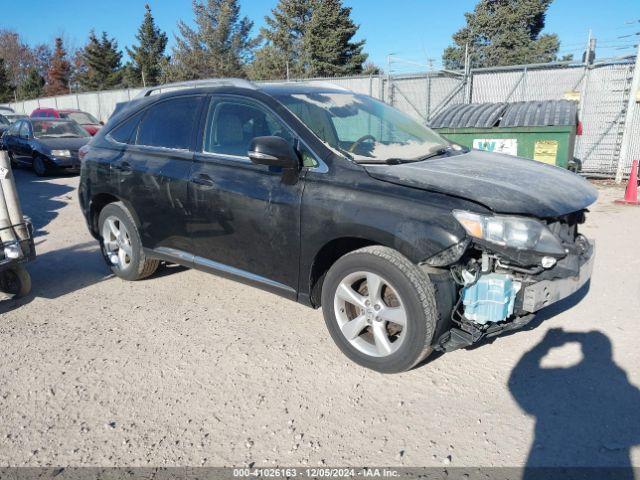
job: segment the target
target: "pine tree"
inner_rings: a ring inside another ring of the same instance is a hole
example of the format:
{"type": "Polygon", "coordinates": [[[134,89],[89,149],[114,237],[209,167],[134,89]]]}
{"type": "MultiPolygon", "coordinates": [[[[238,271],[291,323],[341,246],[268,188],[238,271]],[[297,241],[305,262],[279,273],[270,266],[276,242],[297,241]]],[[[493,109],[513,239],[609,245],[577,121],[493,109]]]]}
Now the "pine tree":
{"type": "Polygon", "coordinates": [[[13,89],[10,81],[8,69],[4,59],[0,57],[0,103],[10,102],[14,100],[13,89]]]}
{"type": "Polygon", "coordinates": [[[352,42],[352,40],[359,28],[350,17],[351,8],[342,6],[342,0],[315,0],[313,13],[304,36],[303,46],[308,62],[308,75],[313,76],[331,76],[355,74],[361,73],[368,55],[362,52],[365,41],[352,42]]]}
{"type": "Polygon", "coordinates": [[[23,100],[33,99],[41,97],[44,92],[45,79],[39,73],[36,67],[32,67],[28,72],[27,77],[18,87],[17,92],[18,99],[23,100]]]}
{"type": "Polygon", "coordinates": [[[122,81],[121,62],[122,54],[118,49],[117,40],[110,38],[104,31],[99,39],[92,30],[90,34],[88,43],[81,52],[80,57],[84,65],[83,72],[79,74],[77,79],[82,89],[90,91],[112,89],[120,86],[122,81]]]}
{"type": "Polygon", "coordinates": [[[255,61],[250,71],[253,78],[284,78],[288,72],[290,77],[329,76],[355,74],[361,73],[367,56],[363,51],[364,41],[353,42],[353,38],[359,29],[350,17],[351,8],[344,7],[341,0],[280,0],[269,17],[265,18],[266,27],[261,30],[261,37],[266,43],[256,54],[255,61]]]}
{"type": "Polygon", "coordinates": [[[559,49],[559,40],[556,34],[541,34],[545,24],[545,14],[553,0],[479,0],[473,12],[465,13],[467,25],[453,35],[454,45],[445,49],[443,56],[445,68],[452,69],[461,69],[464,65],[465,46],[468,44],[472,67],[485,67],[531,63],[542,63],[555,60],[559,49]]]}
{"type": "Polygon", "coordinates": [[[149,4],[145,4],[146,11],[143,22],[140,26],[136,37],[139,43],[138,47],[134,45],[131,49],[127,48],[127,51],[133,62],[127,69],[125,75],[128,84],[134,84],[131,86],[148,85],[155,85],[159,82],[162,71],[162,66],[167,57],[164,54],[167,43],[167,35],[156,26],[149,4]]]}
{"type": "Polygon", "coordinates": [[[213,77],[246,77],[245,66],[252,58],[256,40],[249,37],[253,23],[246,17],[241,17],[238,0],[193,0],[196,29],[192,28],[182,21],[177,22],[180,35],[176,40],[171,67],[173,79],[186,80],[213,77]]]}
{"type": "Polygon", "coordinates": [[[311,19],[314,5],[313,0],[280,0],[276,6],[271,11],[271,16],[265,16],[266,27],[261,28],[260,39],[264,41],[265,45],[257,51],[250,70],[251,77],[257,79],[268,79],[305,76],[306,72],[305,57],[303,41],[307,26],[311,19]]]}
{"type": "Polygon", "coordinates": [[[50,66],[47,72],[47,82],[44,91],[46,95],[51,96],[60,95],[69,93],[69,83],[71,70],[71,66],[67,58],[67,54],[64,48],[62,38],[59,37],[55,39],[55,47],[50,66]]]}

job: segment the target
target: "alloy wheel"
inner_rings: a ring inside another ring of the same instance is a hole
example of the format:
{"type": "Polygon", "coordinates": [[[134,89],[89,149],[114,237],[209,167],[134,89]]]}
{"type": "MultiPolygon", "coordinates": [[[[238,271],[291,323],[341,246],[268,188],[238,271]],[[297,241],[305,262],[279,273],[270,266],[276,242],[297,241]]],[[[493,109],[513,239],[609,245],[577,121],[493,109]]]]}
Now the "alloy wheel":
{"type": "Polygon", "coordinates": [[[102,234],[104,250],[106,256],[112,265],[116,266],[121,269],[127,268],[130,264],[132,260],[132,252],[131,239],[128,231],[123,222],[117,216],[108,216],[103,225],[102,234]]]}
{"type": "Polygon", "coordinates": [[[374,357],[385,357],[397,351],[405,338],[407,315],[404,305],[396,290],[389,282],[379,275],[372,272],[359,271],[347,275],[339,284],[334,296],[334,312],[341,332],[351,345],[361,352],[374,357]]]}

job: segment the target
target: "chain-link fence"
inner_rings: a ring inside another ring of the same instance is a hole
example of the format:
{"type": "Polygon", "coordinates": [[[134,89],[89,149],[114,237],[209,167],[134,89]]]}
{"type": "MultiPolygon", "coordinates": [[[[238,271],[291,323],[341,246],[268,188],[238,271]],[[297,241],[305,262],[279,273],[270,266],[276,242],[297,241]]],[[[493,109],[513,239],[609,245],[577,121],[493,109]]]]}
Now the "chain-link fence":
{"type": "MultiPolygon", "coordinates": [[[[635,58],[603,60],[591,65],[578,64],[566,62],[550,64],[474,69],[467,75],[458,72],[440,71],[409,75],[379,75],[305,80],[312,82],[330,82],[351,90],[383,100],[426,124],[436,115],[450,106],[462,103],[508,102],[544,100],[571,99],[578,102],[583,132],[576,140],[575,157],[581,160],[584,172],[593,175],[616,176],[620,180],[624,175],[628,175],[632,159],[640,159],[640,97],[636,99],[638,92],[632,91],[635,58]]],[[[134,98],[141,89],[128,89],[74,94],[13,103],[11,105],[16,111],[29,114],[36,108],[47,107],[81,109],[105,121],[113,111],[116,104],[134,98]]]]}

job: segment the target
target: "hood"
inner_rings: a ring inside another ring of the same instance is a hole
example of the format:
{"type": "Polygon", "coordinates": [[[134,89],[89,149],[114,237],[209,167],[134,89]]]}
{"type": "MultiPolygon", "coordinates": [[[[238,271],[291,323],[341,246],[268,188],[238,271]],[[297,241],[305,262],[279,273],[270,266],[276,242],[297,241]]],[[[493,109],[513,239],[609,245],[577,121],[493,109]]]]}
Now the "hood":
{"type": "Polygon", "coordinates": [[[50,138],[36,139],[39,143],[50,150],[55,149],[62,149],[77,150],[84,145],[88,143],[91,139],[91,137],[82,137],[78,138],[50,138]]]}
{"type": "Polygon", "coordinates": [[[470,200],[483,205],[497,213],[528,215],[543,218],[560,216],[587,208],[597,199],[597,190],[588,182],[578,175],[561,168],[522,158],[471,149],[468,153],[429,159],[420,162],[395,165],[365,165],[367,172],[374,178],[392,183],[450,195],[470,200]]]}

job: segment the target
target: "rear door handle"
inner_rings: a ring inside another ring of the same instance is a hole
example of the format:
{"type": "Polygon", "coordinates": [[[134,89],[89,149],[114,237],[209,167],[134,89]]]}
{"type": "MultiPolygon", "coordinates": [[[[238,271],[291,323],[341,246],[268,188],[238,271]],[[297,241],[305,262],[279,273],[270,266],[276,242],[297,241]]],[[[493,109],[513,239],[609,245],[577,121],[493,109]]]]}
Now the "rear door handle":
{"type": "Polygon", "coordinates": [[[214,181],[209,175],[205,174],[198,174],[198,175],[191,178],[191,180],[194,184],[210,187],[216,186],[214,181]]]}

